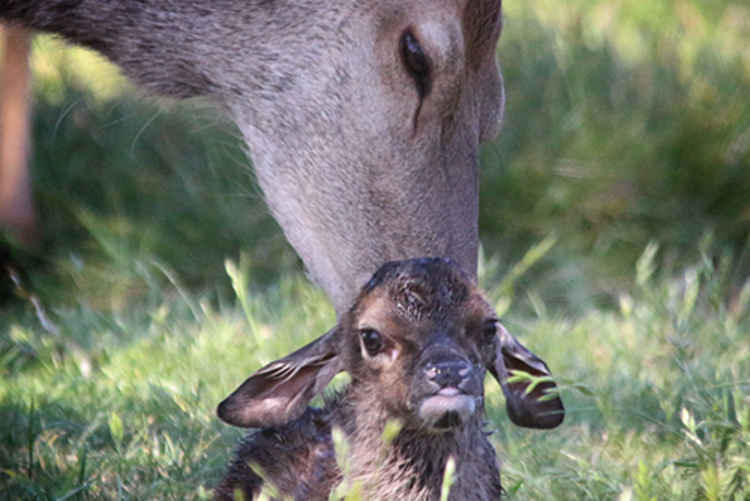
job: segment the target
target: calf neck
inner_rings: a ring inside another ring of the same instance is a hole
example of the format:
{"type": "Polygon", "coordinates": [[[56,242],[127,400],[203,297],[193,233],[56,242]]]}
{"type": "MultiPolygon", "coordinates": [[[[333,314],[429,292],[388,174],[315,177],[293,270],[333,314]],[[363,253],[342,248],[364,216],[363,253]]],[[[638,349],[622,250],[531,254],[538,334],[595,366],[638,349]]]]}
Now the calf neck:
{"type": "Polygon", "coordinates": [[[382,262],[430,254],[451,257],[472,275],[476,272],[478,241],[478,147],[481,140],[495,136],[504,106],[502,83],[494,54],[501,27],[501,0],[330,0],[228,0],[198,1],[140,0],[132,3],[113,0],[0,0],[0,19],[59,34],[69,40],[96,49],[116,62],[136,81],[158,93],[180,97],[211,95],[230,112],[243,134],[268,205],[316,282],[324,288],[339,313],[351,304],[360,286],[382,262]]]}

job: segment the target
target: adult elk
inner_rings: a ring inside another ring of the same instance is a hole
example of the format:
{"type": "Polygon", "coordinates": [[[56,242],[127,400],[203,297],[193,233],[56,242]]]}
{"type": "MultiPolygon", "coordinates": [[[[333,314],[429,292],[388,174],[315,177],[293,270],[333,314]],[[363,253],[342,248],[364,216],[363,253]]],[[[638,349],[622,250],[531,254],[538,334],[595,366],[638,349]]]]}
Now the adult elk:
{"type": "Polygon", "coordinates": [[[269,207],[315,280],[327,293],[339,314],[345,311],[371,273],[384,261],[428,255],[450,256],[474,276],[478,249],[478,143],[496,135],[504,106],[502,82],[494,55],[501,28],[501,0],[211,0],[0,0],[0,20],[58,34],[73,42],[98,50],[120,65],[128,76],[156,93],[178,97],[211,95],[228,110],[243,134],[269,207]]]}

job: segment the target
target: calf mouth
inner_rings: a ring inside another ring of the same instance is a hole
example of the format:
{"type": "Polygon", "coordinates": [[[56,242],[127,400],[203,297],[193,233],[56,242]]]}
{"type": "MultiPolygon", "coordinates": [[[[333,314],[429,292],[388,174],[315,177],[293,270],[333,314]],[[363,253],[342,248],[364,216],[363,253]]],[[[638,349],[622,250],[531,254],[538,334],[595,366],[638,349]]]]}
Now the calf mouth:
{"type": "Polygon", "coordinates": [[[462,426],[473,417],[479,406],[477,396],[467,394],[454,387],[445,387],[435,393],[424,398],[418,408],[418,416],[425,426],[431,430],[439,432],[448,431],[462,426]]]}

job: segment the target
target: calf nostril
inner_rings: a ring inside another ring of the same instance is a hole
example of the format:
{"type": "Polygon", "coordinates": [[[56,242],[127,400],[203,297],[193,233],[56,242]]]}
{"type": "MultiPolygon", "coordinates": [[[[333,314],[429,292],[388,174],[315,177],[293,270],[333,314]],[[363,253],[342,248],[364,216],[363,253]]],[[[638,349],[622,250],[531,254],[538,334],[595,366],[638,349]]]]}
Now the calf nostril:
{"type": "Polygon", "coordinates": [[[461,360],[446,360],[430,364],[425,370],[425,375],[427,379],[441,387],[459,387],[471,373],[471,365],[461,360]]]}

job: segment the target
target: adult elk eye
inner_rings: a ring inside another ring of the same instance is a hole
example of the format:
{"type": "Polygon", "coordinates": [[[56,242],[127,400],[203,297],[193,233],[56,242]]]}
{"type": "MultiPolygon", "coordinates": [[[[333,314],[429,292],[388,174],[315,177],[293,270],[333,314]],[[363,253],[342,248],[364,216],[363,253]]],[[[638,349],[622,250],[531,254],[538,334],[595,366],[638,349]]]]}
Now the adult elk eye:
{"type": "Polygon", "coordinates": [[[372,357],[378,354],[382,350],[383,346],[383,340],[381,335],[376,330],[372,329],[364,329],[360,331],[360,337],[365,348],[369,356],[372,357]]]}
{"type": "Polygon", "coordinates": [[[413,31],[407,29],[401,36],[401,55],[404,66],[416,85],[420,98],[424,98],[429,94],[431,85],[430,63],[419,42],[412,32],[413,31]]]}

